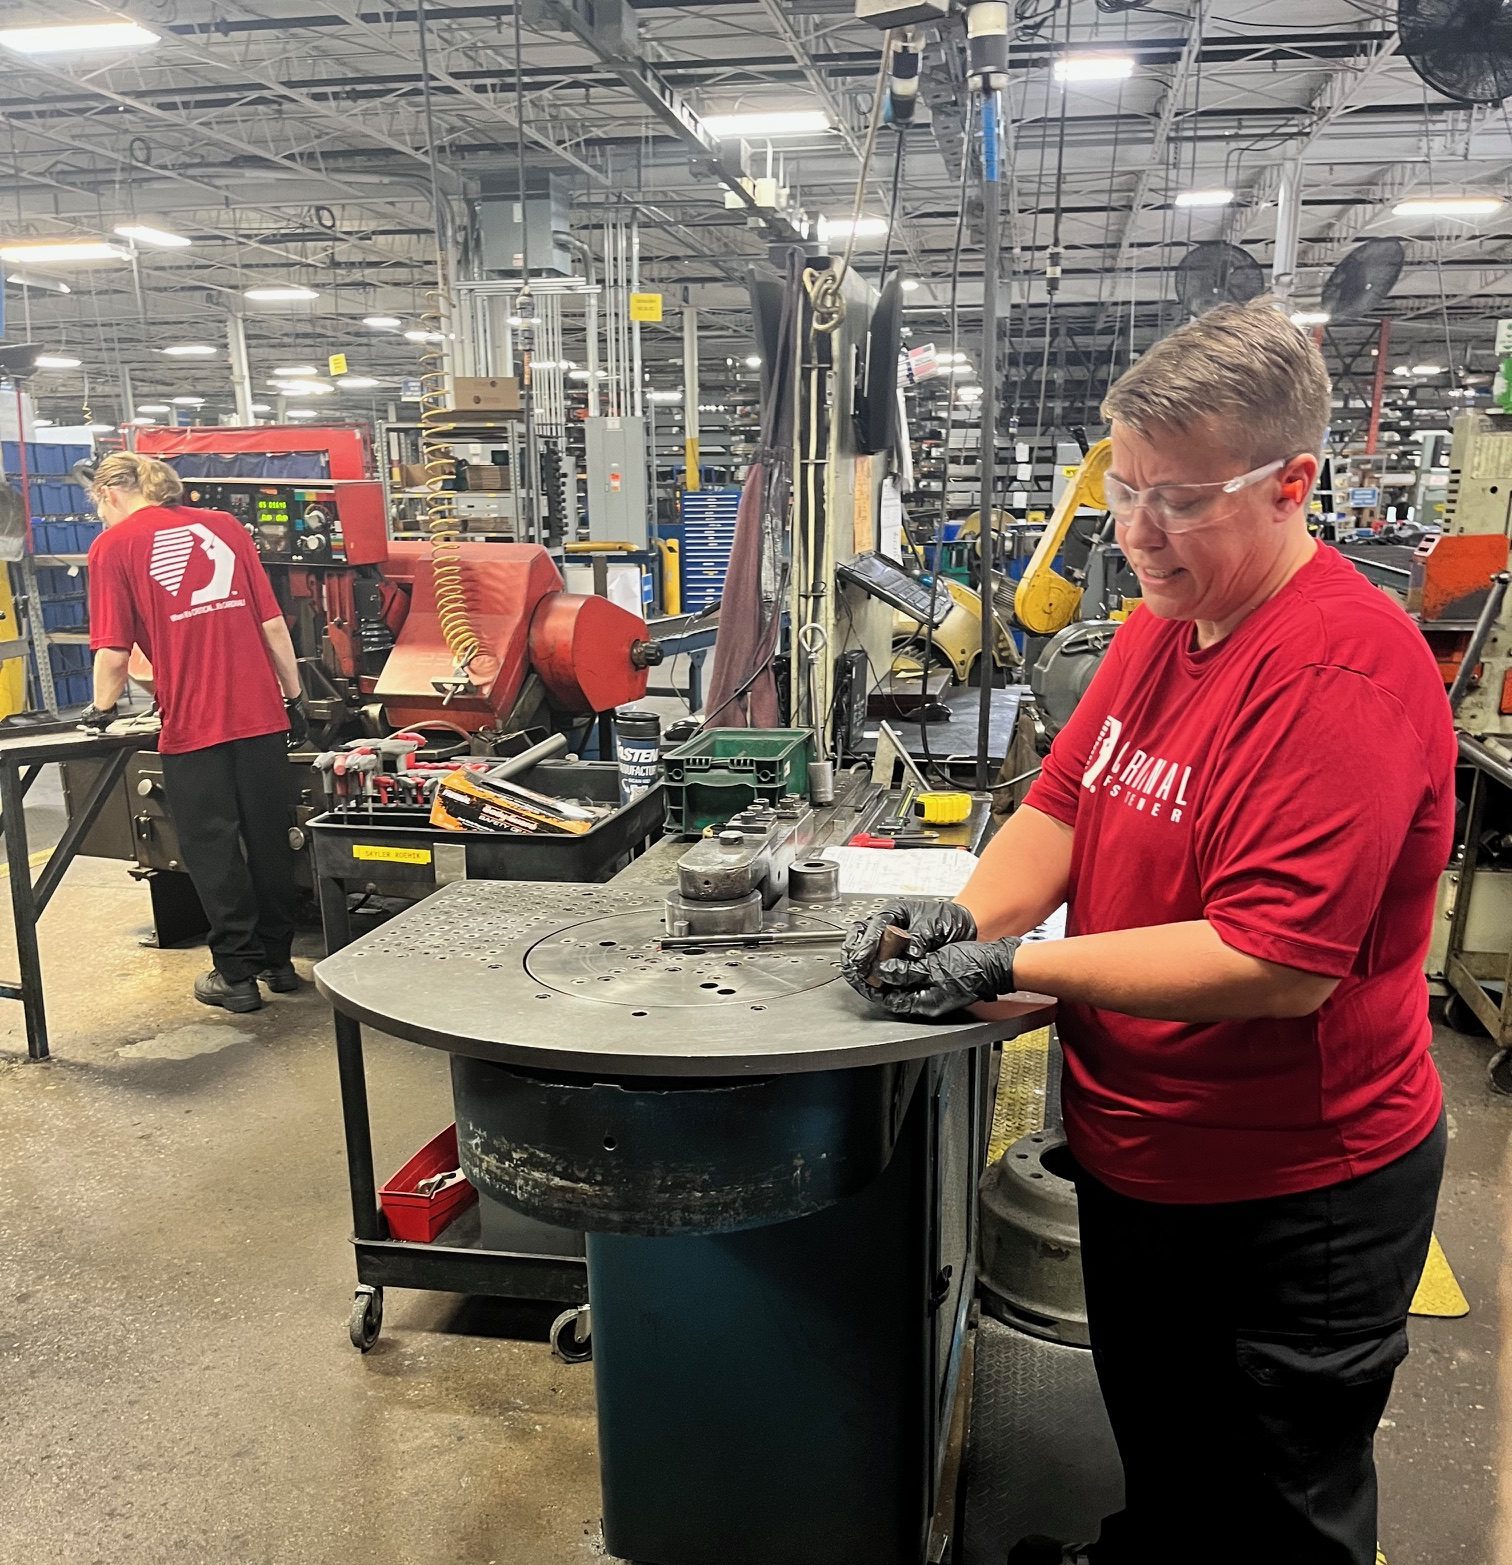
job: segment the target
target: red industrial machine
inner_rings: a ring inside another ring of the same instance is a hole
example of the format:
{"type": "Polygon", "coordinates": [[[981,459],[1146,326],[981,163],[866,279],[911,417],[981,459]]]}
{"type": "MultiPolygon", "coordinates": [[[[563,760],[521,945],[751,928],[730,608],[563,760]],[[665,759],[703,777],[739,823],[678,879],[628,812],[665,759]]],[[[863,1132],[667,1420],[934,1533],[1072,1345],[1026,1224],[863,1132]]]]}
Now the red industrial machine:
{"type": "MultiPolygon", "coordinates": [[[[1423,540],[1414,551],[1406,607],[1422,628],[1447,686],[1454,683],[1494,576],[1508,567],[1510,542],[1504,533],[1479,533],[1443,533],[1423,540]]],[[[1510,710],[1504,698],[1502,711],[1510,710]]]]}
{"type": "Polygon", "coordinates": [[[262,426],[250,428],[143,429],[136,449],[170,463],[184,480],[187,503],[229,512],[245,525],[267,567],[301,658],[312,725],[320,748],[363,731],[413,726],[439,717],[472,735],[480,751],[528,729],[556,729],[643,696],[649,667],[661,658],[641,619],[603,598],[570,594],[546,549],[527,544],[390,542],[370,441],[363,429],[341,426],[262,426]],[[463,616],[478,644],[465,669],[458,669],[446,628],[463,616]],[[436,584],[435,549],[442,549],[460,577],[461,592],[436,584]]]}

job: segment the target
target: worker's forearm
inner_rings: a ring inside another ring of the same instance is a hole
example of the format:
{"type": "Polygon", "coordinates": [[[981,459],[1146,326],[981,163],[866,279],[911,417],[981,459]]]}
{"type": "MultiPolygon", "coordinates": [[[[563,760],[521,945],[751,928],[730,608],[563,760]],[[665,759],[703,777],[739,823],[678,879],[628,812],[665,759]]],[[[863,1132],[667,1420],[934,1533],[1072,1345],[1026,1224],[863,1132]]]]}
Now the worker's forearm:
{"type": "Polygon", "coordinates": [[[287,623],[280,617],[262,623],[262,629],[276,676],[285,700],[298,698],[302,692],[298,662],[287,623]]]}
{"type": "Polygon", "coordinates": [[[102,648],[96,652],[93,665],[93,704],[99,710],[106,711],[115,706],[125,692],[130,652],[107,648],[102,648]]]}
{"type": "Polygon", "coordinates": [[[1036,927],[1065,900],[1069,880],[1073,834],[1071,828],[1033,808],[1024,805],[1007,820],[984,851],[981,860],[958,899],[973,914],[982,940],[1022,934],[1036,927]]]}
{"type": "Polygon", "coordinates": [[[1199,1023],[1236,1019],[1304,1016],[1319,1008],[1336,985],[1334,980],[1254,958],[1225,945],[1212,925],[1204,920],[1103,933],[1023,945],[1015,956],[1013,977],[1017,990],[1044,994],[1134,1016],[1199,1023]]]}

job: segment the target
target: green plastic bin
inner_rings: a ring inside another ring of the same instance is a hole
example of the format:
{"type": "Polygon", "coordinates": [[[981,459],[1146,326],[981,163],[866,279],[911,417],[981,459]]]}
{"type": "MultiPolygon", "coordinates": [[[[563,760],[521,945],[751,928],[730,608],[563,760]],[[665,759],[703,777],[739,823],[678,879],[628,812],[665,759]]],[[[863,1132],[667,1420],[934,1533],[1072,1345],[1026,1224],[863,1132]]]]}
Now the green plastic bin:
{"type": "Polygon", "coordinates": [[[661,764],[668,805],[668,832],[686,837],[697,836],[708,826],[720,824],[755,800],[774,804],[787,794],[807,795],[811,734],[806,730],[755,730],[724,728],[707,730],[686,743],[664,753],[661,764]]]}

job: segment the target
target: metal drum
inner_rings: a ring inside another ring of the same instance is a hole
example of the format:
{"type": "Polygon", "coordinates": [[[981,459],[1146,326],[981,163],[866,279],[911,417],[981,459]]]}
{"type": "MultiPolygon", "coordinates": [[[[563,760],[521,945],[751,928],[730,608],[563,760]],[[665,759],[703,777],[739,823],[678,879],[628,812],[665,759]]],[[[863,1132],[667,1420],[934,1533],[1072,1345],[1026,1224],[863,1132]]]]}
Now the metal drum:
{"type": "Polygon", "coordinates": [[[995,1317],[1026,1332],[1053,1341],[1085,1346],[1089,1341],[1081,1265],[1076,1191],[1070,1177],[1071,1157],[1063,1137],[1049,1131],[1037,1131],[1020,1139],[990,1168],[981,1185],[980,1274],[985,1309],[995,1317]]]}

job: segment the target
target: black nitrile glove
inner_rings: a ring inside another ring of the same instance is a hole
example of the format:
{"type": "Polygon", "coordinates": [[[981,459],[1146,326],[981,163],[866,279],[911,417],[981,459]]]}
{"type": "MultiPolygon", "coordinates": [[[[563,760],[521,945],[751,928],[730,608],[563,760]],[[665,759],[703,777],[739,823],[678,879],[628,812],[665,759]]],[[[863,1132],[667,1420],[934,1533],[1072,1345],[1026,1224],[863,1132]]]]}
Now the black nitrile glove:
{"type": "Polygon", "coordinates": [[[1015,936],[989,942],[963,941],[944,946],[917,958],[885,960],[878,969],[879,987],[852,984],[854,988],[895,1015],[926,1021],[948,1016],[974,1003],[995,1000],[1014,991],[1013,963],[1022,941],[1015,936]]]}
{"type": "Polygon", "coordinates": [[[307,716],[300,697],[284,699],[284,707],[288,724],[288,733],[286,739],[287,749],[295,750],[309,739],[309,728],[307,716]]]}
{"type": "Polygon", "coordinates": [[[113,705],[107,709],[102,709],[90,703],[78,716],[77,725],[79,729],[93,733],[103,733],[109,724],[117,718],[117,708],[113,705]]]}
{"type": "Polygon", "coordinates": [[[978,932],[971,912],[959,903],[943,899],[900,897],[854,927],[842,947],[841,972],[854,988],[863,984],[876,961],[883,930],[891,925],[910,931],[908,955],[917,958],[948,943],[974,940],[978,932]]]}

